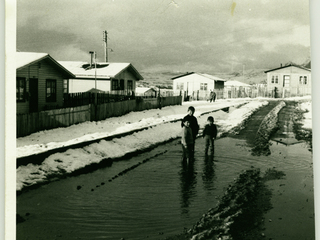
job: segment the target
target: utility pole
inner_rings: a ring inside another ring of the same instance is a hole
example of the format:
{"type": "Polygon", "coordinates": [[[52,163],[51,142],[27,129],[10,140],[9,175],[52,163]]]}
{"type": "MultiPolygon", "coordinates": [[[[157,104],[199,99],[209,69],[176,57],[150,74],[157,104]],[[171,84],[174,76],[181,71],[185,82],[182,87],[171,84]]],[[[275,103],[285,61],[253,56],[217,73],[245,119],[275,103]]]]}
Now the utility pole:
{"type": "Polygon", "coordinates": [[[95,86],[94,97],[94,101],[95,117],[95,121],[97,121],[97,81],[96,77],[97,79],[97,74],[96,69],[97,71],[96,64],[96,53],[95,51],[91,51],[89,52],[91,56],[91,62],[94,57],[95,76],[95,86]]]}
{"type": "Polygon", "coordinates": [[[107,40],[107,34],[108,34],[106,30],[104,32],[103,30],[103,35],[104,49],[105,58],[105,62],[108,62],[108,55],[107,40]]]}

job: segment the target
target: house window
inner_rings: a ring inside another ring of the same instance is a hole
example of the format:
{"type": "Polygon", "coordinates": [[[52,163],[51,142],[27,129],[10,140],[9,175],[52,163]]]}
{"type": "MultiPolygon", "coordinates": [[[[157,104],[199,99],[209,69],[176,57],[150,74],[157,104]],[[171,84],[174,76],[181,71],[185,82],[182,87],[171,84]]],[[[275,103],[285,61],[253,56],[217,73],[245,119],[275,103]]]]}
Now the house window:
{"type": "Polygon", "coordinates": [[[26,100],[26,78],[18,77],[17,76],[16,83],[16,101],[19,102],[25,102],[26,100]]]}
{"type": "Polygon", "coordinates": [[[132,80],[128,80],[127,85],[127,89],[129,90],[133,90],[133,81],[132,80]]]}
{"type": "Polygon", "coordinates": [[[176,87],[177,85],[176,89],[177,87],[177,90],[183,90],[184,88],[184,83],[177,83],[176,87]]]}
{"type": "Polygon", "coordinates": [[[278,76],[275,76],[275,83],[278,84],[278,76]]]}
{"type": "Polygon", "coordinates": [[[274,83],[274,76],[272,76],[271,83],[274,83]]]}
{"type": "Polygon", "coordinates": [[[307,76],[300,76],[299,80],[299,84],[302,84],[300,85],[305,84],[306,85],[308,81],[307,80],[307,76]]]}
{"type": "Polygon", "coordinates": [[[120,86],[119,90],[124,90],[124,80],[122,79],[121,78],[120,83],[119,88],[120,86]]]}
{"type": "Polygon", "coordinates": [[[64,79],[64,88],[63,92],[66,93],[68,93],[68,79],[64,79]]]}
{"type": "Polygon", "coordinates": [[[283,87],[289,87],[290,85],[290,75],[284,75],[283,78],[283,87]]]}
{"type": "Polygon", "coordinates": [[[207,88],[207,83],[200,83],[200,90],[205,90],[206,92],[207,88]]]}
{"type": "Polygon", "coordinates": [[[46,79],[46,102],[56,102],[56,80],[54,79],[46,79]]]}
{"type": "Polygon", "coordinates": [[[118,90],[118,79],[112,79],[112,83],[111,90],[118,90]]]}

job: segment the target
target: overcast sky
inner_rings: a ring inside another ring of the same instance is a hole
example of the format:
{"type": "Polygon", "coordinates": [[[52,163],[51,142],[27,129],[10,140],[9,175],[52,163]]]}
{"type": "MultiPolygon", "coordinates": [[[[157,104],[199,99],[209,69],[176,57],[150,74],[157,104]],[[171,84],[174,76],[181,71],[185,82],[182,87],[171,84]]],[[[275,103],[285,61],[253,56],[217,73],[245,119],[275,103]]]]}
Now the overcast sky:
{"type": "Polygon", "coordinates": [[[84,1],[80,0],[17,0],[17,51],[44,52],[48,53],[57,60],[84,61],[90,61],[89,51],[96,51],[98,60],[104,61],[103,31],[108,30],[108,48],[109,62],[131,62],[140,71],[197,71],[206,73],[240,71],[244,69],[269,69],[291,61],[299,64],[305,62],[310,56],[309,0],[241,0],[237,1],[227,0],[99,0],[84,1]]]}

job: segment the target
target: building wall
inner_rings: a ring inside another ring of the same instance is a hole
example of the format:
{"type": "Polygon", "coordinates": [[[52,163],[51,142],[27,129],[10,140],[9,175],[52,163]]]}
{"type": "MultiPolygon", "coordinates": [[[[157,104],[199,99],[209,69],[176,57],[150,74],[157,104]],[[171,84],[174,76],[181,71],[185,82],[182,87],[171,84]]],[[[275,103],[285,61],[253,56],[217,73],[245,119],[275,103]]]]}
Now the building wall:
{"type": "Polygon", "coordinates": [[[279,91],[282,91],[284,87],[284,76],[288,75],[289,77],[290,75],[290,84],[289,88],[292,88],[293,91],[298,89],[301,88],[311,88],[311,72],[294,66],[284,68],[272,71],[267,73],[267,81],[268,91],[272,90],[276,87],[279,91]],[[307,78],[307,84],[302,83],[301,85],[300,80],[300,76],[304,77],[305,75],[307,78]],[[272,76],[274,76],[274,83],[272,83],[272,76]],[[278,77],[278,83],[275,82],[276,77],[278,77]]]}
{"type": "MultiPolygon", "coordinates": [[[[93,88],[95,88],[95,80],[93,79],[70,79],[68,84],[69,92],[70,93],[85,92],[93,88]]],[[[121,80],[119,79],[124,79],[124,84],[125,91],[128,87],[128,80],[132,80],[133,82],[133,91],[135,90],[136,86],[136,78],[130,71],[126,70],[116,76],[114,79],[121,80]]],[[[107,92],[111,92],[111,79],[97,79],[97,89],[107,92]]]]}
{"type": "MultiPolygon", "coordinates": [[[[29,80],[32,78],[38,78],[38,111],[44,110],[46,108],[50,108],[50,106],[63,106],[63,80],[64,78],[61,72],[56,67],[52,65],[50,60],[45,59],[40,62],[33,64],[22,69],[17,71],[16,77],[26,77],[26,87],[27,97],[30,91],[29,86],[29,80]],[[56,79],[56,102],[46,102],[46,79],[56,79]]],[[[29,102],[28,97],[25,102],[17,102],[17,113],[29,113],[29,102]]]]}
{"type": "Polygon", "coordinates": [[[173,91],[175,92],[180,90],[187,91],[189,92],[187,93],[193,93],[191,92],[196,91],[200,90],[201,83],[207,83],[207,91],[213,90],[214,88],[214,81],[205,77],[196,74],[193,74],[189,75],[179,78],[173,80],[173,91]],[[182,84],[183,82],[183,89],[178,88],[178,84],[182,84]]]}

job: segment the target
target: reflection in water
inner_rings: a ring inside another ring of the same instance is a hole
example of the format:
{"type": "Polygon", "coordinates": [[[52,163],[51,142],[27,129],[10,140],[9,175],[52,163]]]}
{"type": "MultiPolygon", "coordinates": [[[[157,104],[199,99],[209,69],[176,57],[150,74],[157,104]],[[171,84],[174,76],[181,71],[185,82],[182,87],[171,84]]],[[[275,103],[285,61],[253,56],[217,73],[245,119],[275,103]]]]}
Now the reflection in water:
{"type": "Polygon", "coordinates": [[[205,155],[204,160],[203,170],[203,174],[202,177],[205,190],[209,191],[213,189],[213,181],[215,177],[214,162],[214,156],[212,155],[205,155]]]}
{"type": "Polygon", "coordinates": [[[196,195],[194,189],[195,191],[196,181],[196,175],[194,165],[194,160],[187,162],[186,160],[182,160],[181,163],[182,167],[181,168],[180,174],[181,184],[181,197],[182,197],[181,201],[181,205],[182,213],[186,214],[189,212],[188,208],[190,203],[190,199],[196,195]]]}

